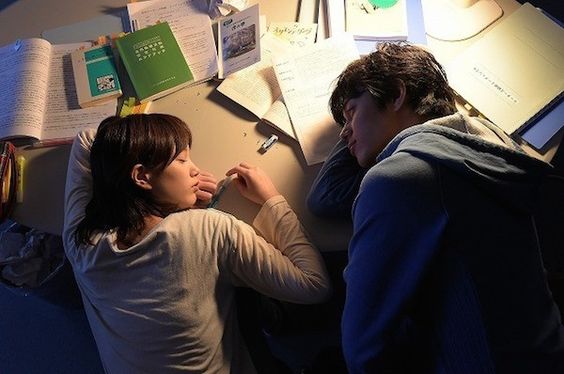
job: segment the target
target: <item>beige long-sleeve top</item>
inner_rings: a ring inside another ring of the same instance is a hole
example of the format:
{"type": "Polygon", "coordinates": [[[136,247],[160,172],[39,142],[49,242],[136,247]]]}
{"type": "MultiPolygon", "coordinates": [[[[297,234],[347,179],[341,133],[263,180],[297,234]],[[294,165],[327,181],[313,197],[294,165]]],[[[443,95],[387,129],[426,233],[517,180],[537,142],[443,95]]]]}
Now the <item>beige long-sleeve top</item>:
{"type": "Polygon", "coordinates": [[[63,237],[66,252],[82,294],[86,312],[105,370],[109,373],[158,373],[179,372],[212,373],[251,373],[255,371],[238,330],[235,308],[234,286],[249,286],[273,298],[299,303],[313,303],[323,301],[330,294],[330,283],[320,255],[306,237],[296,216],[282,196],[273,197],[264,204],[253,223],[260,235],[249,225],[228,214],[212,209],[195,209],[170,214],[139,243],[125,250],[117,249],[115,232],[104,232],[95,236],[93,246],[75,246],[74,234],[92,194],[89,152],[96,131],[79,133],[73,145],[68,168],[65,196],[65,217],[63,237]]]}

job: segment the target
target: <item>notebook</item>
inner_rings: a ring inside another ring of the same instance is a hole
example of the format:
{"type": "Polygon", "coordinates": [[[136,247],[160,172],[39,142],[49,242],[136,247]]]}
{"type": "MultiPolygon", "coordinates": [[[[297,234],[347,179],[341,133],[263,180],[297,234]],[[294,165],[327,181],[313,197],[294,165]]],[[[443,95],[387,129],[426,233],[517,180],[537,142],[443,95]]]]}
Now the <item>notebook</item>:
{"type": "Polygon", "coordinates": [[[507,133],[511,135],[524,128],[542,114],[544,109],[550,107],[564,89],[564,29],[529,3],[525,3],[520,8],[503,20],[483,37],[455,58],[446,68],[449,81],[454,90],[478,111],[507,133]]]}

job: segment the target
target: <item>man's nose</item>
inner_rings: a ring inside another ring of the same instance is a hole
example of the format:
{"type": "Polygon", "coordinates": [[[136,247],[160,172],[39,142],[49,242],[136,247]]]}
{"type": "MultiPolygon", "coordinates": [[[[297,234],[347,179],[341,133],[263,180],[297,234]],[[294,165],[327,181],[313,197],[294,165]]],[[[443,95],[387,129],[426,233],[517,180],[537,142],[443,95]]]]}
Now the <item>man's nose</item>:
{"type": "Polygon", "coordinates": [[[351,131],[350,130],[350,126],[348,120],[344,125],[339,134],[339,135],[341,139],[345,139],[349,136],[351,131]]]}

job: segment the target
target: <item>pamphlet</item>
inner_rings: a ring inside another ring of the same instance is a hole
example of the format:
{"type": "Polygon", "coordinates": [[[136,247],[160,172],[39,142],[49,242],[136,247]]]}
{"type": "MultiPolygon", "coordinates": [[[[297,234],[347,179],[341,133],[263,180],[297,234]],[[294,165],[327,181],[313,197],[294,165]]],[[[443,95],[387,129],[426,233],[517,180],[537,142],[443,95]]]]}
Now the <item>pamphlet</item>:
{"type": "Polygon", "coordinates": [[[260,61],[260,33],[259,10],[258,3],[230,16],[223,17],[219,20],[218,27],[219,72],[218,76],[221,80],[228,75],[233,73],[260,61]]]}

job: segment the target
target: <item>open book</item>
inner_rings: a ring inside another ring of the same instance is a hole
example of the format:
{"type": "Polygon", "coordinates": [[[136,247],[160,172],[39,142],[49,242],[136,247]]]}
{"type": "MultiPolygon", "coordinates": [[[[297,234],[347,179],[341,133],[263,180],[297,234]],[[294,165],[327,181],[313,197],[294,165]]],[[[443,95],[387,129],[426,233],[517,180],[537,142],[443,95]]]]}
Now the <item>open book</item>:
{"type": "Polygon", "coordinates": [[[288,112],[282,98],[281,92],[275,74],[272,61],[272,56],[278,54],[284,54],[291,46],[270,33],[265,33],[261,39],[261,61],[229,76],[217,87],[218,91],[247,109],[259,118],[295,139],[295,135],[292,126],[288,112]]]}
{"type": "Polygon", "coordinates": [[[73,137],[81,130],[87,128],[97,128],[102,119],[115,114],[117,101],[113,100],[101,106],[82,109],[78,105],[72,68],[70,53],[82,46],[87,47],[91,43],[52,45],[46,40],[33,38],[18,41],[0,48],[0,104],[0,138],[5,139],[9,138],[30,137],[40,140],[47,140],[73,137]]]}

